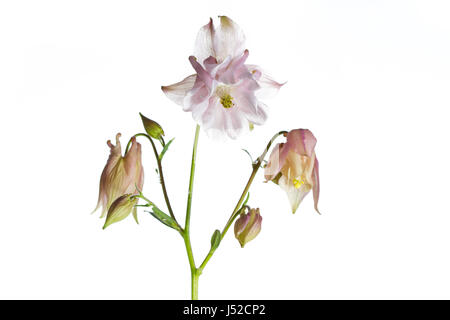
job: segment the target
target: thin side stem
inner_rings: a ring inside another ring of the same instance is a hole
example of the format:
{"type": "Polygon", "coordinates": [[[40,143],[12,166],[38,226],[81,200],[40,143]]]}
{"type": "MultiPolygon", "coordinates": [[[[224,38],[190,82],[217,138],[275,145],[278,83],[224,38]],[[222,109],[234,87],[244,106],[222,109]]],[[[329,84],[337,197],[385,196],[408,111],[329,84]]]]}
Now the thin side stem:
{"type": "MultiPolygon", "coordinates": [[[[160,158],[154,142],[151,137],[147,134],[143,133],[139,133],[133,136],[136,137],[143,136],[147,138],[148,138],[152,146],[157,163],[160,180],[165,201],[170,215],[178,225],[181,229],[182,229],[175,217],[175,216],[172,209],[167,191],[163,173],[163,170],[160,158]]],[[[131,138],[127,145],[125,152],[125,155],[128,151],[132,141],[131,138]]]]}
{"type": "MultiPolygon", "coordinates": [[[[258,157],[257,161],[253,165],[253,169],[248,181],[245,187],[237,204],[225,226],[222,231],[221,236],[221,240],[222,240],[235,219],[238,215],[241,207],[249,190],[254,179],[264,159],[272,144],[275,140],[277,138],[281,135],[287,134],[287,131],[281,131],[274,135],[267,145],[265,149],[262,154],[258,157]]],[[[217,248],[212,251],[211,249],[198,269],[198,272],[201,273],[208,262],[211,258],[217,248]]]]}

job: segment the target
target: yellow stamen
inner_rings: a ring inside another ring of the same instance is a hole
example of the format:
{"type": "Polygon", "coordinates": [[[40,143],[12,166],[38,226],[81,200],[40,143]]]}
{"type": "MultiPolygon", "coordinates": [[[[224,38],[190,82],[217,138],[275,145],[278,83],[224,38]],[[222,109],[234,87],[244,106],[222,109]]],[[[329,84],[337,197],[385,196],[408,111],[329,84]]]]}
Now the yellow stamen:
{"type": "Polygon", "coordinates": [[[220,101],[223,107],[227,109],[232,107],[234,106],[233,99],[229,94],[224,94],[226,95],[221,96],[220,101]]]}
{"type": "Polygon", "coordinates": [[[295,188],[298,189],[304,184],[304,181],[302,179],[298,180],[299,179],[294,179],[293,182],[295,188]]]}

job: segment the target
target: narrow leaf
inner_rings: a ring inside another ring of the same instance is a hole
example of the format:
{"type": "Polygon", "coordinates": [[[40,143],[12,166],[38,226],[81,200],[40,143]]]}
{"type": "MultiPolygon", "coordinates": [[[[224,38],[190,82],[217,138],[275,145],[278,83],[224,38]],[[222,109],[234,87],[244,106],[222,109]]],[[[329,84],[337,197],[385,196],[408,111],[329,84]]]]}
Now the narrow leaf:
{"type": "Polygon", "coordinates": [[[168,143],[164,145],[164,147],[159,156],[159,160],[161,161],[164,155],[168,149],[170,145],[175,138],[172,138],[168,143]]]}
{"type": "Polygon", "coordinates": [[[157,207],[155,206],[153,206],[152,211],[145,211],[148,212],[154,217],[162,223],[174,229],[179,231],[180,230],[178,225],[177,224],[170,216],[166,214],[157,207]]]}

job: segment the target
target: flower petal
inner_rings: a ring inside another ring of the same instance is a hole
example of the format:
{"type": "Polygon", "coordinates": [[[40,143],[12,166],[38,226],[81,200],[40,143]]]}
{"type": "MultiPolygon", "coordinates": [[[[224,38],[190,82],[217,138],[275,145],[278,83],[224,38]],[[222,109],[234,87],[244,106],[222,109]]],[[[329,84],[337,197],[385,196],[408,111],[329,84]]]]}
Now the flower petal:
{"type": "Polygon", "coordinates": [[[210,56],[214,57],[215,55],[213,44],[214,33],[214,27],[211,17],[209,23],[202,27],[199,31],[195,42],[194,55],[198,60],[202,62],[210,56]]]}
{"type": "Polygon", "coordinates": [[[162,86],[161,88],[168,98],[180,105],[183,105],[183,101],[186,95],[194,86],[195,80],[196,82],[197,75],[194,74],[187,77],[181,81],[177,83],[167,86],[162,86]]]}
{"type": "Polygon", "coordinates": [[[297,129],[289,132],[287,138],[287,143],[289,150],[294,150],[297,154],[312,157],[313,152],[317,141],[311,131],[307,129],[297,129]]]}
{"type": "MultiPolygon", "coordinates": [[[[224,67],[220,68],[216,73],[215,78],[219,81],[226,84],[235,84],[241,79],[247,78],[251,79],[251,74],[248,69],[244,64],[249,55],[249,51],[245,50],[243,54],[233,59],[228,60],[229,63],[225,65],[225,61],[227,61],[227,58],[223,63],[224,67]]],[[[255,85],[258,84],[254,81],[255,85]]]]}
{"type": "Polygon", "coordinates": [[[239,136],[245,131],[249,130],[249,126],[248,122],[245,117],[236,107],[231,107],[233,108],[227,109],[222,108],[224,113],[225,125],[225,130],[227,134],[230,138],[235,139],[239,136]]]}
{"type": "Polygon", "coordinates": [[[318,209],[318,205],[320,189],[319,172],[319,164],[317,158],[315,158],[313,173],[313,177],[312,175],[313,181],[313,188],[314,206],[316,211],[320,214],[319,210],[318,209]]]}
{"type": "Polygon", "coordinates": [[[98,201],[96,207],[92,213],[102,207],[101,217],[104,217],[107,212],[109,206],[108,201],[109,195],[108,188],[109,178],[112,172],[115,168],[121,159],[121,147],[120,140],[121,134],[117,132],[116,137],[116,145],[114,146],[109,139],[107,143],[110,149],[110,154],[106,164],[102,172],[100,180],[98,201]]]}
{"type": "Polygon", "coordinates": [[[213,44],[215,56],[219,62],[224,60],[228,56],[236,57],[240,55],[244,52],[245,46],[245,36],[243,32],[239,26],[232,20],[225,16],[220,16],[220,24],[218,28],[214,32],[213,44]]]}
{"type": "Polygon", "coordinates": [[[211,88],[212,82],[213,80],[210,74],[203,67],[197,60],[194,56],[189,56],[189,60],[192,66],[197,73],[197,77],[196,81],[201,81],[209,88],[211,88]]]}
{"type": "Polygon", "coordinates": [[[256,80],[260,87],[255,93],[259,99],[264,99],[271,98],[277,94],[279,90],[285,83],[280,83],[276,81],[266,74],[259,66],[255,65],[246,65],[251,74],[253,74],[254,79],[256,80]]]}
{"type": "Polygon", "coordinates": [[[264,124],[267,119],[266,105],[262,103],[258,103],[253,91],[246,91],[241,89],[233,92],[233,96],[236,104],[235,108],[239,109],[239,111],[243,113],[249,122],[259,125],[264,124]]]}
{"type": "Polygon", "coordinates": [[[278,143],[273,149],[271,154],[270,155],[267,165],[266,165],[264,173],[266,181],[269,181],[275,178],[280,171],[285,161],[285,157],[284,159],[280,159],[281,151],[284,145],[283,143],[278,143]]]}
{"type": "Polygon", "coordinates": [[[279,180],[279,186],[285,191],[287,195],[291,205],[292,213],[295,213],[303,199],[308,194],[312,187],[307,184],[303,184],[297,189],[285,176],[281,176],[279,180]]]}

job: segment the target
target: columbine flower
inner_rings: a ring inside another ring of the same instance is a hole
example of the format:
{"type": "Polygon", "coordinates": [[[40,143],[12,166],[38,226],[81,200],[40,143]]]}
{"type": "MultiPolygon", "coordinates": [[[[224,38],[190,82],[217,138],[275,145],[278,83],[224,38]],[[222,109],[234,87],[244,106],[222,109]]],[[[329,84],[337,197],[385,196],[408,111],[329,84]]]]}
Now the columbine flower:
{"type": "Polygon", "coordinates": [[[262,219],[260,213],[259,208],[255,209],[251,209],[246,215],[242,213],[235,223],[234,227],[235,237],[239,242],[242,248],[246,245],[245,244],[254,239],[259,233],[261,229],[262,219]]]}
{"type": "Polygon", "coordinates": [[[265,169],[265,178],[274,182],[280,186],[287,194],[294,214],[303,199],[308,194],[311,189],[313,190],[314,204],[316,210],[319,214],[318,205],[319,193],[320,189],[319,178],[319,166],[314,149],[316,144],[316,140],[313,134],[308,129],[297,129],[289,132],[287,136],[287,142],[276,145],[273,150],[268,163],[265,169]]]}
{"type": "Polygon", "coordinates": [[[133,136],[131,148],[123,158],[121,154],[121,145],[119,139],[121,135],[119,132],[116,136],[116,145],[114,146],[109,139],[107,143],[111,150],[109,158],[101,176],[100,182],[99,195],[97,206],[94,211],[95,211],[102,205],[102,210],[101,219],[106,214],[115,200],[124,195],[131,194],[137,194],[138,190],[142,190],[144,179],[144,174],[141,159],[141,145],[137,143],[135,138],[133,136]]]}
{"type": "Polygon", "coordinates": [[[259,98],[276,93],[282,85],[269,77],[257,66],[244,64],[250,53],[245,48],[245,37],[239,26],[227,17],[221,15],[219,27],[215,28],[212,20],[199,31],[196,42],[194,56],[190,56],[189,61],[197,73],[189,76],[180,82],[162,88],[167,97],[183,107],[184,111],[191,112],[194,119],[211,135],[220,135],[224,133],[233,139],[249,129],[250,125],[262,125],[267,119],[266,105],[259,101],[259,98]]]}

